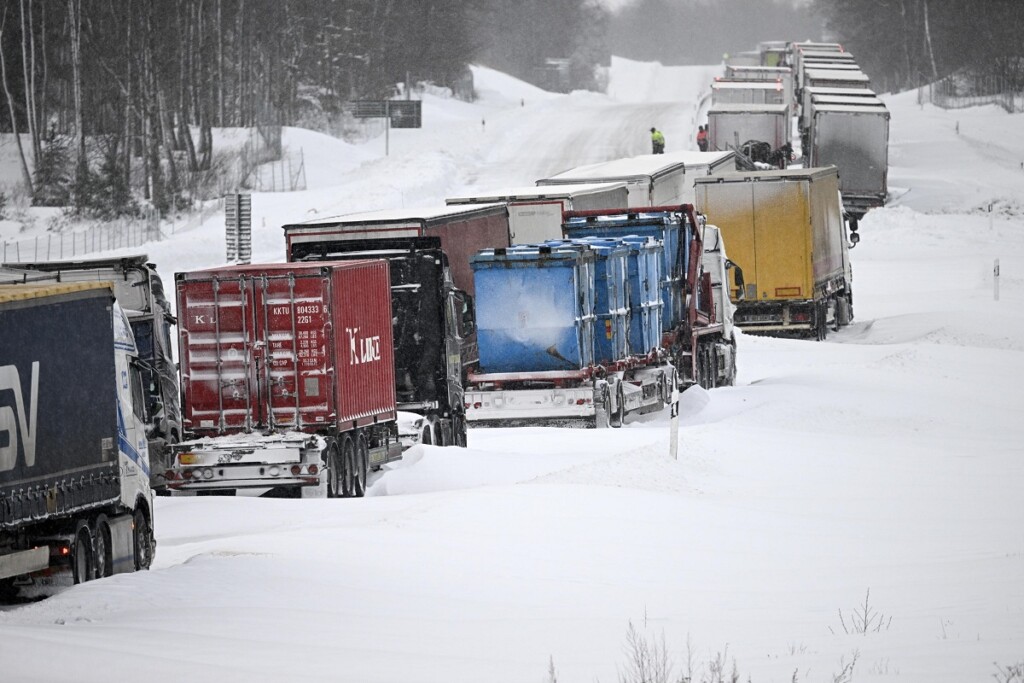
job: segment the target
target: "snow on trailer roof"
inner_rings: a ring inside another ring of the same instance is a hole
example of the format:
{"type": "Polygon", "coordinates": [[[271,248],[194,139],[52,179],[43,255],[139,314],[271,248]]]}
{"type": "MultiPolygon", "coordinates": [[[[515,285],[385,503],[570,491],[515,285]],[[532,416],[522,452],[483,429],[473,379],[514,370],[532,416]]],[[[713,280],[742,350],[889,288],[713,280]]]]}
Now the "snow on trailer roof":
{"type": "Polygon", "coordinates": [[[366,212],[359,212],[330,217],[320,218],[284,225],[285,231],[291,227],[316,225],[367,224],[403,222],[431,222],[441,219],[465,217],[471,217],[507,209],[505,203],[489,203],[485,204],[459,205],[444,205],[422,208],[411,208],[389,209],[366,212]]]}
{"type": "Polygon", "coordinates": [[[701,184],[733,182],[783,180],[792,179],[808,179],[812,180],[833,175],[838,175],[838,169],[834,166],[826,166],[822,167],[795,168],[747,171],[734,171],[712,176],[703,176],[695,179],[696,183],[701,184]]]}
{"type": "Polygon", "coordinates": [[[729,71],[750,72],[787,74],[792,72],[792,68],[788,66],[765,66],[743,65],[728,65],[726,68],[727,72],[729,71]]]}
{"type": "Polygon", "coordinates": [[[604,182],[602,183],[582,183],[569,185],[537,186],[525,186],[495,189],[471,195],[466,195],[446,198],[446,202],[458,204],[471,203],[494,203],[521,200],[564,198],[595,192],[609,191],[626,188],[626,182],[604,182]]]}
{"type": "Polygon", "coordinates": [[[801,53],[801,59],[803,60],[824,58],[841,61],[852,61],[855,59],[852,53],[820,50],[803,50],[801,53]]]}
{"type": "Polygon", "coordinates": [[[883,114],[888,117],[889,115],[889,110],[884,104],[875,106],[869,105],[866,106],[853,104],[846,105],[836,104],[826,104],[821,106],[815,106],[815,114],[826,112],[839,113],[866,114],[883,114]]]}
{"type": "Polygon", "coordinates": [[[867,106],[884,106],[883,101],[876,97],[862,97],[843,95],[839,95],[821,94],[813,93],[811,99],[816,108],[822,105],[844,105],[867,106]]]}
{"type": "Polygon", "coordinates": [[[735,156],[735,152],[729,150],[714,152],[683,151],[660,154],[651,154],[619,159],[576,167],[537,182],[538,186],[568,182],[572,183],[601,180],[610,181],[654,177],[681,170],[685,173],[686,167],[699,167],[715,165],[735,156]]]}
{"type": "Polygon", "coordinates": [[[805,78],[810,79],[857,82],[861,82],[866,83],[870,81],[869,77],[860,71],[845,70],[839,69],[825,69],[811,68],[805,70],[805,78]]]}
{"type": "Polygon", "coordinates": [[[774,80],[728,80],[725,79],[712,82],[712,89],[724,89],[765,90],[769,89],[774,90],[779,88],[780,79],[774,80]]]}
{"type": "Polygon", "coordinates": [[[719,104],[713,104],[708,110],[708,114],[715,113],[784,113],[788,111],[789,105],[784,103],[773,104],[739,103],[721,103],[719,104]]]}
{"type": "Polygon", "coordinates": [[[876,93],[869,88],[816,86],[807,86],[804,90],[812,96],[820,94],[823,95],[830,95],[860,97],[876,97],[876,93]]]}
{"type": "Polygon", "coordinates": [[[86,281],[82,282],[70,282],[39,284],[0,284],[0,303],[5,303],[47,297],[92,290],[107,290],[113,297],[113,283],[106,281],[86,281]]]}

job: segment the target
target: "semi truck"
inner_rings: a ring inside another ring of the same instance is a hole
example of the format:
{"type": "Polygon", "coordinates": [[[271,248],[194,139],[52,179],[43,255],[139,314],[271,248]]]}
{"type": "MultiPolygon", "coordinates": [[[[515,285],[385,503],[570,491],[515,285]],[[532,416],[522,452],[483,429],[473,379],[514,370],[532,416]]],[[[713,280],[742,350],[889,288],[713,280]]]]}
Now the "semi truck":
{"type": "Polygon", "coordinates": [[[788,66],[728,66],[726,70],[726,79],[732,81],[765,81],[778,84],[784,95],[784,102],[792,104],[794,102],[795,84],[793,70],[788,66]]]}
{"type": "Polygon", "coordinates": [[[875,103],[862,97],[863,103],[812,103],[808,135],[809,147],[806,155],[811,166],[820,167],[834,164],[839,170],[839,183],[844,210],[858,221],[869,209],[883,206],[888,196],[887,178],[888,164],[889,111],[881,102],[875,103]]]}
{"type": "Polygon", "coordinates": [[[735,149],[747,141],[756,141],[767,143],[774,151],[791,142],[790,117],[790,106],[786,104],[732,104],[713,104],[707,112],[709,148],[713,150],[735,149]]]}
{"type": "Polygon", "coordinates": [[[661,315],[662,331],[661,347],[669,356],[678,372],[678,382],[685,386],[696,383],[706,388],[733,384],[736,373],[736,348],[731,319],[732,310],[720,283],[716,290],[714,281],[725,279],[732,266],[720,241],[709,241],[705,216],[695,211],[691,204],[672,207],[652,207],[634,212],[596,211],[566,213],[562,231],[569,237],[630,238],[636,236],[651,239],[663,244],[660,288],[662,299],[661,315]]]}
{"type": "Polygon", "coordinates": [[[746,332],[808,336],[824,340],[829,328],[836,330],[853,320],[852,270],[849,257],[847,230],[839,197],[839,177],[835,167],[735,173],[697,181],[698,209],[718,227],[729,250],[729,259],[743,270],[743,282],[730,287],[730,295],[736,306],[735,323],[746,332]]]}
{"type": "MultiPolygon", "coordinates": [[[[590,183],[624,182],[628,189],[627,208],[679,205],[692,202],[694,178],[736,169],[736,155],[731,149],[709,152],[680,151],[661,154],[642,155],[576,167],[545,179],[536,180],[536,184],[541,187],[590,183]]],[[[609,209],[616,207],[599,207],[609,209]]]]}
{"type": "Polygon", "coordinates": [[[454,285],[447,258],[436,236],[404,239],[353,241],[302,242],[295,245],[288,257],[297,262],[378,258],[386,259],[390,265],[394,350],[397,407],[402,418],[409,413],[418,417],[399,420],[400,439],[405,449],[419,443],[425,444],[466,446],[464,395],[464,379],[467,369],[464,358],[477,357],[472,298],[454,285]]]}
{"type": "Polygon", "coordinates": [[[642,316],[641,309],[659,310],[660,243],[630,245],[619,239],[581,239],[482,251],[474,257],[481,355],[480,372],[471,374],[466,396],[468,420],[479,425],[555,424],[594,427],[620,427],[628,413],[662,409],[670,399],[676,376],[668,355],[659,348],[658,315],[642,316]],[[630,270],[653,267],[638,278],[630,278],[630,270]],[[648,288],[630,290],[626,283],[636,279],[648,288]],[[633,340],[630,316],[635,319],[638,336],[633,340]],[[653,341],[654,347],[640,346],[653,341]]]}
{"type": "Polygon", "coordinates": [[[468,245],[494,244],[498,247],[508,247],[508,211],[503,203],[478,206],[460,206],[397,212],[378,212],[345,216],[326,222],[290,224],[285,226],[289,262],[370,258],[384,258],[390,262],[394,328],[396,393],[399,411],[419,417],[400,421],[402,440],[406,448],[417,443],[464,446],[467,442],[463,395],[466,376],[479,362],[472,296],[464,288],[468,284],[463,276],[460,286],[451,258],[461,259],[469,270],[468,245]],[[442,216],[451,216],[455,222],[445,223],[442,216]]]}
{"type": "Polygon", "coordinates": [[[625,209],[628,204],[628,189],[624,182],[590,183],[570,185],[555,185],[544,187],[524,187],[493,190],[475,194],[446,198],[446,204],[453,205],[504,203],[508,205],[510,244],[533,244],[561,238],[561,220],[563,211],[609,208],[625,209]]]}
{"type": "Polygon", "coordinates": [[[177,323],[166,296],[162,279],[146,254],[121,257],[68,261],[31,262],[6,264],[0,271],[0,282],[112,282],[118,303],[129,319],[138,351],[138,362],[142,372],[147,414],[151,416],[147,431],[153,490],[159,494],[166,491],[165,472],[169,463],[170,445],[181,440],[181,413],[176,364],[173,357],[172,327],[177,323]]]}
{"type": "Polygon", "coordinates": [[[146,430],[147,417],[143,375],[131,327],[108,281],[0,285],[0,595],[11,598],[24,588],[70,576],[75,583],[150,567],[154,555],[153,508],[146,430]]]}
{"type": "Polygon", "coordinates": [[[712,106],[722,104],[789,104],[792,100],[790,93],[786,91],[781,80],[772,81],[758,80],[730,80],[718,79],[711,83],[712,106]]]}
{"type": "Polygon", "coordinates": [[[166,475],[170,489],[182,493],[246,493],[286,497],[358,497],[365,494],[368,472],[402,456],[397,431],[389,263],[383,260],[336,262],[235,265],[176,274],[180,369],[187,440],[172,446],[173,462],[166,475]]]}
{"type": "Polygon", "coordinates": [[[470,261],[472,255],[484,248],[507,247],[510,243],[509,212],[504,203],[493,203],[375,211],[307,221],[283,226],[288,254],[300,253],[304,243],[355,242],[370,240],[404,240],[421,237],[437,237],[440,241],[440,246],[447,256],[455,286],[468,294],[473,295],[473,277],[470,261]]]}

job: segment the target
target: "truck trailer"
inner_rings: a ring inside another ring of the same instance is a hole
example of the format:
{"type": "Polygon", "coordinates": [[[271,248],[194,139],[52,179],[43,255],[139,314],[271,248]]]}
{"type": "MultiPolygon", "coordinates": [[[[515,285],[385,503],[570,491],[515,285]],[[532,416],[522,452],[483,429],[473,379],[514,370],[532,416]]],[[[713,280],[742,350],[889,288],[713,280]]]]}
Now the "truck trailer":
{"type": "Polygon", "coordinates": [[[417,415],[411,420],[399,419],[399,428],[403,447],[408,448],[417,443],[466,446],[464,379],[471,359],[478,359],[472,297],[455,287],[447,257],[437,237],[369,239],[363,241],[335,241],[329,238],[323,243],[304,241],[294,243],[288,259],[298,262],[306,262],[377,258],[386,259],[390,265],[397,408],[403,414],[417,415]]]}
{"type": "Polygon", "coordinates": [[[368,471],[402,455],[397,433],[389,264],[383,260],[364,261],[238,265],[175,274],[179,317],[179,352],[185,428],[189,439],[173,446],[174,462],[166,477],[173,492],[232,493],[237,491],[295,497],[348,497],[364,495],[368,471]]]}
{"type": "Polygon", "coordinates": [[[662,305],[660,311],[662,335],[661,347],[669,356],[678,372],[678,382],[685,386],[696,383],[706,388],[733,384],[736,372],[736,346],[732,332],[731,309],[721,286],[714,287],[715,278],[722,279],[730,266],[721,242],[708,240],[705,217],[695,211],[691,204],[675,207],[656,207],[626,213],[611,211],[568,212],[562,229],[568,237],[632,238],[649,238],[663,245],[661,278],[659,284],[662,305]],[[713,297],[717,295],[722,298],[716,302],[713,297]]]}
{"type": "Polygon", "coordinates": [[[731,297],[736,306],[735,324],[747,332],[809,336],[823,340],[830,326],[834,331],[853,320],[852,271],[849,256],[846,227],[839,196],[839,177],[835,167],[735,173],[697,181],[698,208],[718,227],[729,250],[729,259],[743,270],[743,281],[730,288],[731,297]]]}
{"type": "Polygon", "coordinates": [[[287,254],[300,254],[303,250],[302,243],[356,242],[396,240],[424,237],[437,237],[448,260],[455,286],[466,293],[473,294],[473,274],[470,265],[470,258],[481,249],[506,247],[510,245],[509,211],[504,203],[494,203],[373,211],[284,225],[287,254]]]}
{"type": "Polygon", "coordinates": [[[713,150],[735,149],[747,141],[756,141],[767,143],[774,151],[791,142],[790,117],[790,106],[786,104],[733,104],[713,104],[708,111],[708,134],[709,148],[713,150]]]}
{"type": "MultiPolygon", "coordinates": [[[[628,261],[641,258],[641,248],[632,249],[623,240],[583,239],[482,251],[474,257],[481,353],[480,371],[471,375],[466,397],[468,419],[474,424],[512,426],[527,424],[552,424],[594,427],[620,427],[627,413],[660,409],[669,402],[676,374],[667,354],[657,347],[648,352],[629,348],[629,318],[632,313],[640,324],[657,325],[657,317],[641,317],[644,292],[627,295],[628,261]]],[[[660,255],[644,262],[660,269],[660,255]]],[[[661,330],[648,329],[646,339],[656,339],[661,330]]],[[[661,297],[655,286],[645,300],[661,297]]],[[[659,272],[651,273],[657,283],[659,272]]]]}
{"type": "Polygon", "coordinates": [[[609,208],[625,209],[628,205],[628,189],[624,182],[590,183],[571,185],[556,185],[544,187],[523,187],[494,190],[472,195],[446,198],[446,204],[453,205],[503,203],[508,205],[510,244],[533,244],[561,238],[561,220],[563,211],[609,208]]]}
{"type": "Polygon", "coordinates": [[[0,285],[0,596],[11,597],[23,588],[70,574],[75,583],[150,567],[154,555],[153,506],[146,432],[147,421],[143,375],[129,321],[116,301],[109,281],[0,285]]]}
{"type": "MultiPolygon", "coordinates": [[[[628,208],[674,205],[692,203],[694,178],[736,169],[736,155],[731,149],[711,152],[682,151],[638,156],[586,165],[567,170],[552,177],[536,181],[537,186],[572,185],[595,183],[624,182],[628,189],[628,208]]],[[[611,209],[616,207],[599,207],[611,209]]]]}
{"type": "Polygon", "coordinates": [[[890,113],[883,103],[871,104],[866,98],[863,103],[816,103],[811,106],[808,156],[810,165],[817,167],[832,165],[838,167],[843,205],[848,214],[859,220],[869,209],[883,206],[887,198],[888,145],[890,113]]]}
{"type": "Polygon", "coordinates": [[[138,361],[142,372],[147,414],[151,416],[147,431],[153,490],[158,494],[166,491],[165,472],[170,462],[170,445],[181,440],[182,429],[181,424],[180,393],[172,347],[172,329],[176,322],[155,264],[149,261],[148,256],[142,254],[114,258],[5,264],[0,271],[0,283],[33,282],[112,282],[117,301],[129,319],[138,351],[138,361]]]}

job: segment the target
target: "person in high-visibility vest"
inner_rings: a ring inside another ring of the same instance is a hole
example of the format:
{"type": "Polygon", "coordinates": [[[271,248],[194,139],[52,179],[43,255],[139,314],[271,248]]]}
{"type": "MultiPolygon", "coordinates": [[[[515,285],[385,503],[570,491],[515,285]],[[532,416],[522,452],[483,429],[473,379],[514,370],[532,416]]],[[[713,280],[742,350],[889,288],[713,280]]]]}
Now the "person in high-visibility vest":
{"type": "Polygon", "coordinates": [[[699,150],[703,152],[708,150],[708,133],[706,127],[700,124],[696,139],[699,150]]]}
{"type": "Polygon", "coordinates": [[[655,154],[660,154],[664,153],[665,143],[665,138],[663,134],[654,127],[651,127],[651,136],[653,152],[655,154]]]}

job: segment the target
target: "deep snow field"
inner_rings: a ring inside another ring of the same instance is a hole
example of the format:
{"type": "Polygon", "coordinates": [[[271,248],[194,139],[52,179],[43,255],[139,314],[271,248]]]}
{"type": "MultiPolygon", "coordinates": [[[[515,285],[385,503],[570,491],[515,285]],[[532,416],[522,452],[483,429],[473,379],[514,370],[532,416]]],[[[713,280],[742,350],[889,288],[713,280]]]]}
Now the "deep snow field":
{"type": "MultiPolygon", "coordinates": [[[[906,94],[884,97],[892,113],[889,181],[894,200],[861,221],[862,240],[853,253],[855,322],[823,343],[740,336],[737,387],[685,392],[679,460],[669,458],[668,413],[629,422],[622,430],[471,429],[468,449],[417,446],[376,479],[366,499],[289,501],[246,498],[160,498],[156,510],[157,556],[152,570],[74,586],[45,601],[0,612],[0,681],[158,681],[545,682],[554,668],[559,683],[618,681],[630,671],[627,631],[666,656],[679,676],[710,677],[717,661],[754,683],[804,681],[989,681],[1024,661],[1024,182],[1024,118],[991,106],[945,112],[906,94]],[[996,301],[994,259],[1001,268],[996,301]]],[[[355,211],[442,203],[445,196],[531,182],[578,164],[647,152],[650,125],[663,129],[670,149],[692,149],[701,99],[719,67],[670,68],[615,59],[608,94],[552,95],[484,68],[474,69],[480,100],[471,104],[427,95],[422,130],[392,130],[386,158],[383,136],[356,146],[310,131],[287,129],[284,144],[305,154],[308,191],[253,195],[253,261],[283,261],[282,223],[355,211]]],[[[163,274],[219,264],[224,257],[223,214],[144,248],[163,274]]],[[[9,135],[0,146],[0,183],[18,177],[9,135]]],[[[0,222],[0,240],[32,236],[13,221],[0,222]]]]}

